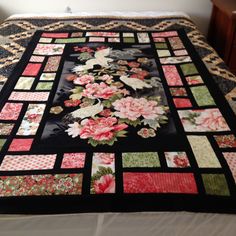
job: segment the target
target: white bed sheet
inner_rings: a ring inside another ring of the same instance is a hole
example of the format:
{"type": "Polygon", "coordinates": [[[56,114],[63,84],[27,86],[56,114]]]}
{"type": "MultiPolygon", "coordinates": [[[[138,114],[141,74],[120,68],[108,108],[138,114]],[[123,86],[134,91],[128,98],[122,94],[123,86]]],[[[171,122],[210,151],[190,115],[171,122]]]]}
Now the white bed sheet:
{"type": "Polygon", "coordinates": [[[152,17],[171,16],[181,16],[191,18],[186,13],[177,11],[105,11],[103,12],[83,12],[63,13],[45,13],[41,14],[37,13],[15,14],[9,17],[8,19],[21,18],[41,17],[47,17],[51,18],[56,17],[63,17],[61,18],[68,17],[72,17],[81,16],[85,17],[96,16],[102,16],[107,17],[111,16],[128,17],[152,17]]]}
{"type": "MultiPolygon", "coordinates": [[[[138,213],[97,213],[54,215],[32,215],[28,216],[22,215],[0,215],[0,236],[40,236],[44,235],[57,236],[73,235],[80,236],[140,236],[147,235],[176,236],[236,236],[236,215],[224,214],[202,213],[178,212],[140,212],[138,213]]],[[[72,13],[20,14],[15,14],[7,18],[12,20],[21,18],[42,17],[46,17],[50,18],[57,17],[69,17],[82,16],[86,17],[93,16],[105,16],[136,17],[179,16],[190,17],[182,12],[158,12],[154,11],[132,12],[125,12],[113,11],[111,12],[78,12],[72,13]]]]}
{"type": "Polygon", "coordinates": [[[82,236],[145,236],[157,235],[164,236],[236,236],[236,215],[195,213],[181,212],[167,212],[151,213],[147,212],[145,213],[96,213],[82,214],[39,216],[0,216],[0,236],[44,236],[48,235],[53,236],[82,236]]]}

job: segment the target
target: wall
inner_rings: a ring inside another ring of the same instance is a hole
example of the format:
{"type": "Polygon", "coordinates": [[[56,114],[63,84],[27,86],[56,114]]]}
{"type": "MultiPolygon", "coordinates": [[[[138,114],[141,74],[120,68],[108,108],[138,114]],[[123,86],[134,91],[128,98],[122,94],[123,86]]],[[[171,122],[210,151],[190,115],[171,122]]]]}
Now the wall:
{"type": "Polygon", "coordinates": [[[109,11],[113,10],[122,11],[142,11],[147,10],[158,11],[162,10],[173,11],[183,11],[189,14],[198,26],[203,33],[207,32],[211,9],[211,5],[210,0],[89,0],[38,0],[0,0],[0,18],[1,20],[7,17],[12,14],[19,13],[30,13],[35,12],[39,13],[54,12],[64,12],[66,7],[69,5],[73,12],[80,11],[109,11]]]}

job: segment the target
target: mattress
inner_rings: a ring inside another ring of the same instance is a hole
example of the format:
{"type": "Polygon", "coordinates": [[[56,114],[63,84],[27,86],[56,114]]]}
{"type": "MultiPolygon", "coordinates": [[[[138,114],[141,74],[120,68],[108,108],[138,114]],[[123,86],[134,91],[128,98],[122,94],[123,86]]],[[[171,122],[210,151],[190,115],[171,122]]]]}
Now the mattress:
{"type": "MultiPolygon", "coordinates": [[[[50,16],[46,15],[41,16],[25,15],[20,16],[18,15],[11,17],[2,24],[1,30],[2,38],[1,36],[2,62],[0,74],[4,93],[4,83],[7,83],[8,77],[12,80],[12,72],[26,48],[32,37],[38,37],[34,34],[36,30],[41,30],[38,34],[48,34],[48,31],[54,31],[55,34],[65,33],[69,31],[72,34],[82,30],[84,35],[89,31],[94,30],[99,32],[108,30],[113,31],[119,30],[123,33],[132,33],[131,31],[136,30],[144,32],[149,30],[153,35],[162,32],[161,38],[163,38],[163,31],[167,34],[172,34],[174,30],[181,37],[186,37],[181,35],[186,35],[196,51],[196,56],[200,57],[205,65],[200,64],[198,68],[206,67],[210,73],[209,76],[218,84],[220,91],[225,97],[228,103],[224,106],[230,106],[226,112],[232,115],[226,119],[231,119],[233,115],[232,111],[235,111],[235,105],[233,100],[235,85],[235,77],[228,71],[223,62],[215,53],[213,49],[207,44],[203,36],[199,32],[196,27],[186,15],[174,13],[170,13],[162,15],[159,13],[128,13],[121,16],[121,13],[104,14],[107,16],[95,15],[95,17],[90,14],[85,13],[79,16],[73,15],[50,16]]],[[[127,213],[106,213],[102,214],[92,214],[70,215],[71,218],[76,218],[81,219],[81,217],[87,218],[96,216],[97,225],[93,227],[97,227],[95,236],[110,229],[105,227],[106,222],[111,222],[107,219],[112,219],[117,223],[111,224],[111,228],[113,232],[120,219],[127,219],[127,217],[134,220],[138,217],[138,220],[145,221],[150,215],[152,219],[160,216],[160,213],[127,213]]],[[[232,223],[229,228],[225,227],[222,230],[222,236],[226,231],[229,236],[232,232],[228,231],[233,229],[235,220],[235,215],[229,216],[222,214],[196,214],[196,216],[190,213],[177,213],[163,213],[162,219],[168,214],[167,221],[173,220],[179,226],[183,219],[188,219],[189,215],[195,219],[204,219],[211,217],[218,220],[227,217],[231,218],[227,221],[232,223]]],[[[231,139],[229,144],[222,143],[228,148],[232,146],[232,150],[224,149],[224,152],[234,153],[234,145],[231,139]]],[[[132,226],[128,223],[128,231],[130,230],[137,235],[132,226]]],[[[22,217],[16,219],[16,223],[25,219],[22,217]]],[[[175,210],[187,209],[174,206],[175,210]]],[[[155,48],[163,54],[163,48],[155,48]]],[[[7,203],[13,203],[13,208],[18,205],[11,201],[7,203]]],[[[157,44],[162,47],[163,44],[157,40],[157,44]]],[[[233,170],[230,177],[233,184],[233,170]]],[[[230,212],[229,208],[225,206],[221,210],[227,208],[227,212],[230,212]]],[[[165,69],[165,60],[160,56],[162,60],[165,69]]],[[[210,208],[213,213],[219,210],[210,208]]],[[[58,219],[59,216],[52,216],[52,219],[58,219]]],[[[149,225],[154,230],[153,222],[149,225]]],[[[209,185],[207,185],[208,191],[218,191],[216,190],[209,190],[209,185]]],[[[188,208],[192,210],[199,211],[195,208],[188,208]]],[[[132,168],[128,170],[132,173],[132,168]]],[[[167,191],[165,186],[163,191],[167,191]]],[[[15,208],[12,212],[17,212],[15,208]]],[[[125,208],[120,208],[123,212],[125,208]]],[[[9,221],[14,223],[14,219],[9,221]]],[[[21,58],[26,59],[25,55],[21,58]]],[[[212,99],[207,98],[208,102],[212,99]]],[[[169,227],[164,229],[168,231],[169,227]]],[[[27,49],[29,53],[33,53],[27,49]]],[[[204,206],[201,211],[204,211],[204,206]]],[[[126,38],[133,38],[129,36],[126,38]]],[[[232,169],[232,165],[229,165],[232,169]]]]}

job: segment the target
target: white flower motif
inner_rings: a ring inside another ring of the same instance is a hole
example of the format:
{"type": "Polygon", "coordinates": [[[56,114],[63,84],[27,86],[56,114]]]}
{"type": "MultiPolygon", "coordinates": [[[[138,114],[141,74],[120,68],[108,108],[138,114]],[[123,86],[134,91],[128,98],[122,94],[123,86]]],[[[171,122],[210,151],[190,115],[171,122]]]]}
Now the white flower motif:
{"type": "Polygon", "coordinates": [[[64,132],[67,132],[69,136],[73,136],[71,137],[73,138],[77,137],[80,133],[80,128],[78,122],[75,122],[72,124],[67,125],[70,127],[64,132]]]}

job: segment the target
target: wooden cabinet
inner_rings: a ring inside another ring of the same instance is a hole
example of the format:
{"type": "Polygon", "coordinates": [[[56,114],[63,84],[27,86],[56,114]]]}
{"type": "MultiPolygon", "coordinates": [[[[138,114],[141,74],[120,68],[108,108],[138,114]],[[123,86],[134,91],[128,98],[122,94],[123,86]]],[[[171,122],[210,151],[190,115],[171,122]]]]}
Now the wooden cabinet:
{"type": "Polygon", "coordinates": [[[236,0],[211,0],[213,4],[212,14],[209,28],[208,37],[209,42],[229,67],[232,72],[236,75],[236,0]]]}

